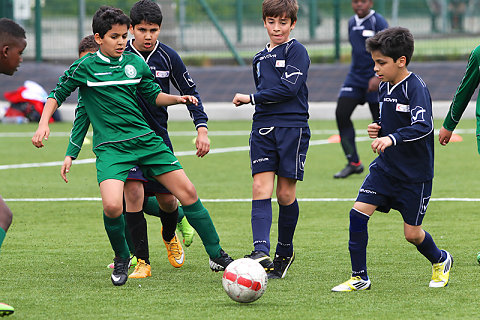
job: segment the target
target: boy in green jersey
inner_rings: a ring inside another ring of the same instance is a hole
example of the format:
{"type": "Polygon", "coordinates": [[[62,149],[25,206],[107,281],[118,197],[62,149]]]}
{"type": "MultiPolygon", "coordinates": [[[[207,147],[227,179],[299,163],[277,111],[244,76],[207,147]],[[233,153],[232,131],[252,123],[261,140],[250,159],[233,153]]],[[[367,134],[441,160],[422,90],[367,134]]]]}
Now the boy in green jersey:
{"type": "MultiPolygon", "coordinates": [[[[5,18],[0,18],[0,74],[5,74],[10,76],[14,74],[22,61],[22,55],[26,45],[25,32],[23,28],[12,20],[5,18]]],[[[13,215],[11,211],[0,195],[0,248],[11,224],[13,215]]],[[[0,303],[0,317],[12,314],[14,312],[14,308],[4,303],[0,303]]]]}
{"type": "Polygon", "coordinates": [[[148,102],[161,106],[191,103],[197,104],[197,98],[190,96],[176,96],[163,93],[155,81],[147,64],[135,54],[124,52],[130,20],[120,9],[103,7],[98,10],[93,19],[92,27],[96,42],[100,45],[100,50],[94,54],[90,53],[75,62],[60,79],[59,83],[49,96],[37,130],[32,139],[32,143],[38,148],[44,147],[43,139],[48,139],[49,133],[48,120],[59,105],[78,87],[84,103],[85,109],[93,127],[93,150],[96,156],[97,179],[99,183],[103,206],[105,228],[115,254],[114,267],[111,279],[114,285],[123,285],[127,282],[130,258],[125,238],[123,213],[123,191],[125,180],[131,168],[137,165],[148,178],[157,180],[169,189],[182,204],[185,214],[196,229],[209,228],[209,237],[202,240],[210,257],[210,268],[215,271],[221,271],[233,260],[220,248],[218,236],[208,213],[199,200],[195,188],[186,175],[178,161],[171,151],[147,124],[136,99],[137,89],[148,102]]]}

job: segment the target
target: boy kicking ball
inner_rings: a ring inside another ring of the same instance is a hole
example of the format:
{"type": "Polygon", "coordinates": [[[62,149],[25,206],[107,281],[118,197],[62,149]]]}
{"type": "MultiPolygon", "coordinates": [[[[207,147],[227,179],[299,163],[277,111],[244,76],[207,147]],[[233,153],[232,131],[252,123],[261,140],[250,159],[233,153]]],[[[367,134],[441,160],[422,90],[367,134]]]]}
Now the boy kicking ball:
{"type": "Polygon", "coordinates": [[[384,30],[366,41],[366,45],[375,63],[374,70],[381,81],[379,90],[380,112],[380,122],[368,125],[368,132],[373,141],[371,147],[379,155],[370,165],[370,171],[360,189],[355,203],[350,212],[349,245],[352,267],[352,275],[349,280],[331,289],[336,292],[347,291],[367,290],[371,288],[371,282],[367,274],[366,259],[366,250],[368,239],[367,223],[375,210],[387,212],[391,209],[397,209],[404,219],[404,233],[406,240],[415,245],[418,251],[431,262],[433,271],[429,287],[444,287],[448,284],[450,270],[453,263],[452,256],[447,251],[438,249],[430,234],[422,229],[421,225],[429,202],[432,188],[434,157],[434,136],[431,97],[425,84],[421,78],[406,69],[414,52],[414,40],[412,34],[405,28],[397,27],[384,30]]]}

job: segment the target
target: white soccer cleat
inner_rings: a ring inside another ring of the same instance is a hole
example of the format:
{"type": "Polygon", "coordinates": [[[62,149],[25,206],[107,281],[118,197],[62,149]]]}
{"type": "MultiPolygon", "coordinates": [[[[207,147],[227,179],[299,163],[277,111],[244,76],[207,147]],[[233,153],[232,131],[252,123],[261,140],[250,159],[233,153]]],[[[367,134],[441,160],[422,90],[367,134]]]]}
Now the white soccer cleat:
{"type": "Polygon", "coordinates": [[[453,264],[453,259],[450,253],[444,250],[441,250],[445,252],[447,256],[446,260],[440,263],[436,263],[432,265],[432,279],[429,284],[429,287],[436,287],[434,288],[444,287],[448,285],[449,277],[449,273],[453,264]]]}
{"type": "Polygon", "coordinates": [[[355,276],[357,277],[352,277],[347,281],[339,285],[335,286],[332,290],[334,292],[344,292],[355,291],[366,290],[370,290],[371,286],[371,282],[368,278],[368,280],[364,280],[359,276],[355,276]]]}

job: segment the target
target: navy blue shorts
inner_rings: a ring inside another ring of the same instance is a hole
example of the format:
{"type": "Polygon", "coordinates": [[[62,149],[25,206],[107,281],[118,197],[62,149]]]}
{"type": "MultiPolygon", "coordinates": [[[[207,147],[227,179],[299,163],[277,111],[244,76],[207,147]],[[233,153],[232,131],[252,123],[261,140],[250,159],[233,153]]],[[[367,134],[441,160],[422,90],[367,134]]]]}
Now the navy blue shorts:
{"type": "MultiPolygon", "coordinates": [[[[153,196],[157,193],[164,194],[170,194],[170,192],[167,188],[157,181],[149,180],[145,178],[140,168],[137,166],[132,168],[127,176],[127,180],[136,180],[144,182],[144,190],[145,196],[153,196]]],[[[164,137],[162,134],[162,138],[167,146],[173,151],[173,147],[170,138],[167,133],[164,137]]]]}
{"type": "Polygon", "coordinates": [[[413,226],[417,226],[421,225],[427,209],[431,195],[432,187],[432,180],[419,183],[407,183],[387,174],[374,162],[370,166],[370,172],[366,177],[359,191],[356,201],[370,204],[378,206],[377,210],[383,212],[388,212],[392,209],[398,210],[401,214],[405,223],[413,226]]]}
{"type": "Polygon", "coordinates": [[[370,103],[379,103],[379,96],[378,91],[372,92],[367,92],[368,88],[362,88],[358,87],[350,86],[344,84],[340,90],[338,98],[339,97],[347,97],[357,99],[360,101],[360,104],[364,104],[365,102],[370,103]]]}
{"type": "Polygon", "coordinates": [[[252,176],[258,173],[274,171],[279,176],[303,181],[304,168],[310,137],[310,129],[307,127],[302,128],[288,127],[270,127],[266,128],[255,129],[251,131],[249,144],[250,146],[250,156],[252,176]]]}

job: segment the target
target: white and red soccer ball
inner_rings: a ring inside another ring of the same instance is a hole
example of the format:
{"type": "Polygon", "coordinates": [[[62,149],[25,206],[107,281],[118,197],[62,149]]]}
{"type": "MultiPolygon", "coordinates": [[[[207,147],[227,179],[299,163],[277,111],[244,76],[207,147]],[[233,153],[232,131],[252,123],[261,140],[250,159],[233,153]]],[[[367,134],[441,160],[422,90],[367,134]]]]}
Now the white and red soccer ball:
{"type": "Polygon", "coordinates": [[[255,260],[248,258],[242,258],[234,261],[228,265],[224,272],[222,280],[223,287],[230,298],[237,302],[246,303],[252,302],[260,298],[264,293],[267,287],[268,277],[263,267],[255,260]]]}

